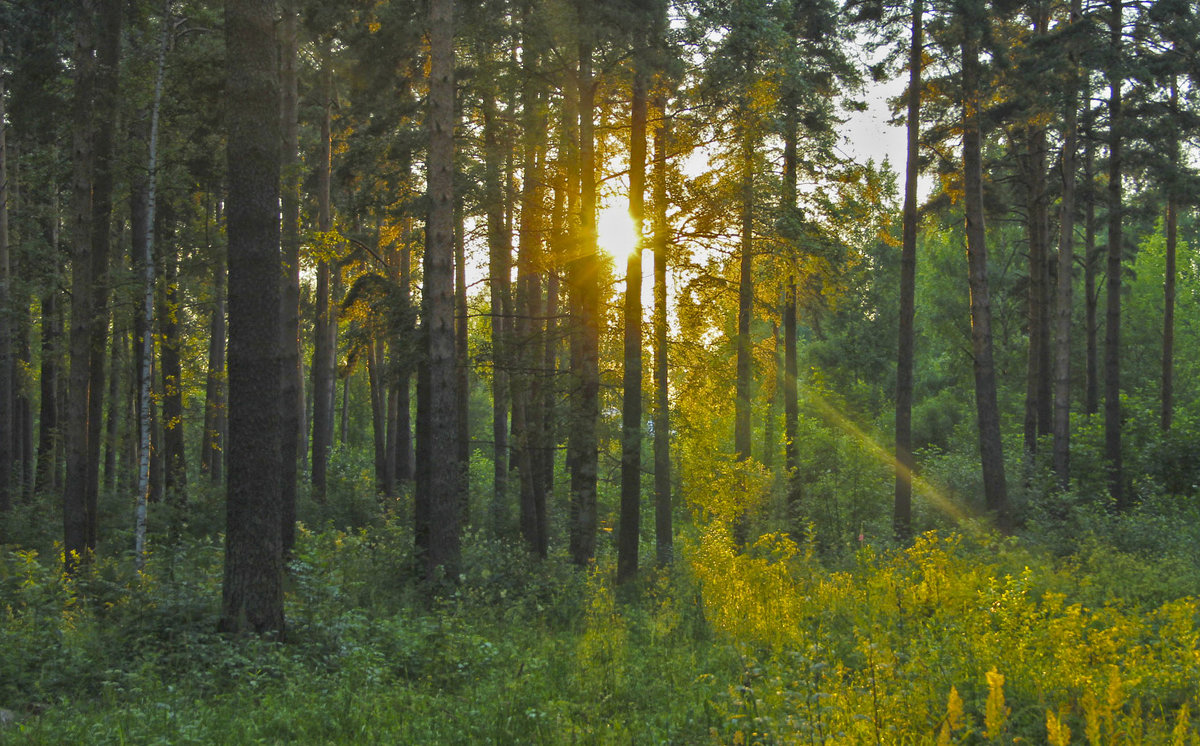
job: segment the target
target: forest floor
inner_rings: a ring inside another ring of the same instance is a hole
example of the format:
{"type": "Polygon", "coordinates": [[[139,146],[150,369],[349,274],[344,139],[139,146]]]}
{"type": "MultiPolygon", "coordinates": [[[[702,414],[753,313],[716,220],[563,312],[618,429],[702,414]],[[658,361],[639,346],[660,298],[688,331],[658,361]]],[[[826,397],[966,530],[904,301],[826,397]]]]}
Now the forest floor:
{"type": "Polygon", "coordinates": [[[425,744],[972,743],[1195,743],[1200,698],[1200,605],[1180,591],[1187,569],[1087,539],[1068,557],[1053,556],[1024,541],[987,535],[924,535],[908,550],[879,550],[864,543],[852,557],[825,561],[783,535],[769,535],[738,553],[719,524],[683,537],[673,571],[646,570],[635,584],[614,590],[607,558],[581,571],[560,555],[536,563],[520,549],[478,535],[466,537],[463,575],[434,601],[412,578],[411,537],[400,521],[383,521],[366,529],[301,531],[288,578],[286,640],[235,639],[216,634],[222,549],[216,539],[193,539],[153,554],[144,574],[135,573],[127,557],[99,560],[75,579],[66,579],[52,554],[9,550],[0,556],[0,703],[13,717],[0,727],[1,743],[62,744],[421,743],[425,744]]]}

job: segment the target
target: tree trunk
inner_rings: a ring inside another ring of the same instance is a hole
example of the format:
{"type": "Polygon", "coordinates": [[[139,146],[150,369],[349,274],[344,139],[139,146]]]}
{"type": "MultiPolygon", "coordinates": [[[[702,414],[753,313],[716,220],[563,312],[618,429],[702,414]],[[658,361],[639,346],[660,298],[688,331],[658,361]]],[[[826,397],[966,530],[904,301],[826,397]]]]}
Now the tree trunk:
{"type": "MultiPolygon", "coordinates": [[[[107,409],[103,442],[104,455],[102,472],[104,488],[109,494],[117,489],[117,454],[121,447],[118,435],[120,422],[123,416],[123,403],[121,399],[121,382],[123,375],[123,352],[128,340],[123,321],[114,317],[112,342],[109,353],[109,368],[107,400],[107,409]]],[[[14,427],[19,432],[21,428],[14,427]]]]}
{"type": "Polygon", "coordinates": [[[457,441],[458,403],[455,393],[454,223],[454,145],[455,101],[454,0],[430,0],[429,11],[430,68],[429,79],[429,138],[427,179],[429,199],[423,304],[428,346],[427,406],[429,418],[427,453],[446,461],[430,471],[428,481],[429,518],[427,551],[424,556],[427,580],[433,581],[442,572],[451,579],[456,577],[460,556],[460,534],[461,502],[465,492],[465,465],[460,461],[457,441]]]}
{"type": "Polygon", "coordinates": [[[973,27],[968,22],[962,45],[963,125],[963,180],[971,312],[971,323],[977,412],[986,509],[993,515],[998,527],[1005,532],[1011,528],[1005,476],[992,345],[990,297],[989,293],[983,207],[982,172],[982,133],[979,119],[980,93],[980,70],[978,44],[973,27]]]}
{"type": "MultiPolygon", "coordinates": [[[[456,198],[454,210],[455,344],[455,387],[458,410],[457,430],[458,458],[464,470],[470,468],[469,375],[467,283],[465,257],[464,207],[461,195],[456,198]]],[[[464,526],[470,523],[469,495],[465,491],[462,498],[462,522],[464,526]]]]}
{"type": "MultiPolygon", "coordinates": [[[[135,550],[138,569],[144,568],[146,553],[147,509],[151,494],[151,447],[152,443],[151,388],[152,379],[154,300],[155,294],[154,231],[157,202],[157,177],[159,120],[166,60],[171,34],[170,0],[166,0],[164,10],[153,100],[150,115],[146,175],[137,174],[133,182],[145,188],[135,189],[131,197],[133,240],[133,265],[141,264],[143,273],[143,293],[140,323],[134,325],[140,329],[138,363],[138,397],[136,410],[138,414],[138,485],[135,514],[135,550]]],[[[219,269],[216,274],[224,276],[219,269]]]]}
{"type": "Polygon", "coordinates": [[[511,332],[507,327],[510,316],[511,236],[506,227],[504,211],[505,203],[502,180],[504,149],[500,141],[499,123],[494,100],[486,96],[483,101],[484,133],[484,193],[489,253],[489,285],[491,310],[492,378],[493,492],[489,515],[493,533],[500,534],[508,521],[507,491],[508,479],[508,406],[509,392],[506,340],[511,332]]]}
{"type": "MultiPolygon", "coordinates": [[[[58,289],[51,288],[42,296],[41,305],[40,391],[39,426],[36,458],[37,462],[34,485],[34,493],[40,495],[59,488],[58,470],[60,437],[58,417],[59,377],[61,354],[59,347],[62,334],[62,322],[58,302],[58,289]]],[[[58,244],[57,215],[51,218],[51,241],[52,253],[57,256],[58,244]]]]}
{"type": "Polygon", "coordinates": [[[627,258],[624,310],[624,351],[621,482],[617,575],[617,584],[632,580],[637,574],[640,537],[641,499],[642,387],[642,262],[646,157],[647,84],[648,73],[642,60],[636,60],[631,105],[629,212],[633,222],[635,246],[627,258]]]}
{"type": "MultiPolygon", "coordinates": [[[[1110,494],[1118,509],[1125,509],[1128,505],[1125,493],[1122,461],[1120,383],[1120,339],[1123,243],[1122,228],[1122,184],[1123,130],[1121,86],[1123,81],[1118,70],[1119,62],[1114,62],[1108,73],[1110,89],[1109,108],[1108,227],[1104,368],[1105,403],[1104,408],[1105,446],[1110,494]]],[[[1121,56],[1123,0],[1110,0],[1110,25],[1113,60],[1121,56]]]]}
{"type": "Polygon", "coordinates": [[[912,406],[914,382],[916,249],[917,237],[920,118],[923,54],[923,0],[913,0],[909,57],[909,79],[907,95],[906,139],[906,160],[900,269],[895,430],[896,454],[893,522],[893,532],[899,542],[904,543],[912,538],[912,480],[915,464],[912,452],[912,406]]]}
{"type": "MultiPolygon", "coordinates": [[[[14,416],[15,370],[13,350],[11,267],[9,240],[9,203],[10,191],[7,172],[7,148],[5,118],[5,75],[0,71],[0,513],[10,510],[16,477],[15,469],[14,416]]],[[[0,53],[4,48],[0,42],[0,53]]]]}
{"type": "Polygon", "coordinates": [[[669,226],[667,216],[667,148],[670,134],[665,95],[656,96],[655,111],[661,119],[654,135],[654,181],[653,185],[654,233],[654,349],[655,385],[654,438],[656,563],[661,567],[669,565],[673,558],[673,518],[671,486],[668,334],[667,309],[667,259],[669,239],[669,226]]]}
{"type": "MultiPolygon", "coordinates": [[[[754,194],[753,171],[754,143],[749,131],[750,124],[746,121],[741,144],[741,231],[739,261],[739,277],[736,343],[736,383],[734,449],[736,459],[742,461],[751,458],[751,407],[752,367],[750,328],[753,310],[753,204],[754,194]]],[[[744,117],[749,118],[749,112],[743,112],[744,117]]]]}
{"type": "MultiPolygon", "coordinates": [[[[398,482],[404,483],[413,481],[413,455],[411,417],[411,363],[405,360],[400,369],[399,379],[396,384],[397,390],[397,412],[396,423],[397,435],[395,445],[395,477],[398,482]]],[[[406,228],[400,255],[399,283],[402,300],[406,308],[410,305],[411,259],[411,248],[409,240],[412,231],[406,228]]]]}
{"type": "Polygon", "coordinates": [[[119,66],[122,34],[121,29],[124,3],[120,0],[101,0],[98,17],[97,73],[93,115],[96,122],[94,132],[94,163],[91,208],[91,275],[93,286],[91,311],[87,421],[87,452],[85,506],[90,518],[87,525],[89,549],[97,545],[98,507],[106,359],[109,340],[108,321],[112,315],[108,306],[111,287],[109,272],[111,245],[111,221],[115,173],[114,133],[119,111],[119,66]]]}
{"type": "MultiPolygon", "coordinates": [[[[1068,84],[1064,115],[1064,139],[1062,151],[1061,174],[1063,183],[1060,213],[1060,229],[1058,250],[1055,331],[1053,450],[1053,466],[1059,484],[1064,490],[1069,486],[1071,380],[1070,376],[1074,251],[1077,131],[1078,79],[1075,67],[1078,62],[1073,48],[1068,56],[1072,67],[1068,84]]],[[[1081,0],[1071,0],[1070,24],[1079,23],[1081,0]]]]}
{"type": "MultiPolygon", "coordinates": [[[[1084,410],[1087,415],[1095,415],[1099,410],[1099,364],[1097,320],[1098,310],[1097,264],[1099,257],[1096,247],[1095,191],[1094,148],[1095,137],[1087,136],[1084,143],[1084,180],[1088,187],[1088,196],[1085,211],[1084,271],[1085,309],[1085,397],[1084,410]]],[[[1084,107],[1084,113],[1087,118],[1086,129],[1091,136],[1093,123],[1090,105],[1084,107]]]]}
{"type": "Polygon", "coordinates": [[[592,64],[593,46],[586,29],[589,15],[587,3],[579,3],[577,7],[584,32],[578,46],[579,60],[579,139],[580,209],[578,253],[573,262],[573,292],[577,294],[575,328],[577,352],[572,355],[578,388],[573,397],[576,407],[572,420],[571,459],[572,464],[571,491],[570,553],[575,564],[588,565],[594,557],[598,518],[597,505],[599,392],[599,341],[602,316],[597,249],[596,216],[597,206],[595,145],[594,141],[595,87],[592,64]]]}
{"type": "Polygon", "coordinates": [[[246,0],[226,5],[228,162],[229,186],[227,217],[229,277],[229,401],[230,405],[226,545],[221,628],[225,632],[282,633],[284,628],[282,580],[283,562],[281,529],[280,296],[281,275],[279,203],[280,189],[279,83],[276,57],[274,0],[246,0]]]}
{"type": "MultiPolygon", "coordinates": [[[[221,485],[224,477],[224,460],[223,421],[226,410],[226,286],[225,252],[221,251],[214,256],[213,277],[213,305],[210,321],[210,333],[206,379],[204,439],[202,443],[202,469],[214,485],[221,485]]],[[[286,483],[287,473],[286,467],[283,476],[286,483]]]]}
{"type": "MultiPolygon", "coordinates": [[[[1177,198],[1172,184],[1167,197],[1165,224],[1166,239],[1165,254],[1163,342],[1161,378],[1160,426],[1163,431],[1170,430],[1173,418],[1174,396],[1174,333],[1176,286],[1177,222],[1177,198]]],[[[1173,129],[1169,144],[1172,170],[1178,168],[1179,158],[1178,136],[1173,129]]],[[[1178,119],[1178,96],[1177,81],[1173,78],[1171,82],[1170,105],[1173,118],[1178,119]]]]}
{"type": "Polygon", "coordinates": [[[177,262],[173,249],[160,249],[163,283],[160,287],[158,321],[161,336],[160,351],[160,365],[163,391],[162,396],[165,472],[165,488],[168,499],[178,508],[186,506],[186,471],[182,392],[182,367],[180,355],[181,341],[177,316],[179,305],[178,295],[177,262]]]}
{"type": "Polygon", "coordinates": [[[1030,128],[1025,130],[1022,144],[1026,151],[1021,159],[1024,172],[1028,246],[1028,344],[1024,430],[1024,446],[1027,457],[1036,453],[1038,437],[1050,418],[1043,418],[1045,405],[1050,402],[1044,387],[1051,379],[1051,372],[1046,364],[1046,354],[1049,350],[1048,327],[1048,289],[1047,285],[1048,225],[1046,206],[1046,145],[1044,128],[1030,128]]]}
{"type": "Polygon", "coordinates": [[[384,360],[383,341],[370,339],[367,343],[367,367],[372,419],[372,435],[376,489],[381,494],[390,494],[394,487],[388,467],[386,425],[387,427],[388,391],[384,381],[386,377],[382,371],[384,360]]]}
{"type": "MultiPolygon", "coordinates": [[[[321,502],[325,497],[329,452],[332,445],[334,414],[336,341],[336,323],[331,292],[331,263],[327,258],[318,261],[316,296],[316,314],[314,348],[312,365],[313,391],[312,444],[311,478],[314,499],[321,502]]],[[[322,72],[323,113],[321,120],[321,158],[318,170],[318,230],[328,239],[333,229],[330,190],[332,149],[331,136],[332,83],[326,49],[322,72]]]]}
{"type": "Polygon", "coordinates": [[[283,271],[281,291],[281,460],[282,466],[281,495],[282,545],[285,555],[291,552],[295,538],[295,531],[299,453],[304,450],[305,430],[304,421],[305,401],[300,345],[300,185],[297,58],[298,0],[283,0],[281,22],[279,26],[281,147],[280,157],[281,177],[281,242],[283,271]]]}

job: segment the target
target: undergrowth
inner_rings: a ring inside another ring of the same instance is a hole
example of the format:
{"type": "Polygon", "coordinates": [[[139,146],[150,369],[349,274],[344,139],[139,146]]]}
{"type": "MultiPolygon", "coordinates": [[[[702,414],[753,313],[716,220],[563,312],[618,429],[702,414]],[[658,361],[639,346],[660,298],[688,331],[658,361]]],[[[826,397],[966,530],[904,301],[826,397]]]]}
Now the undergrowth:
{"type": "Polygon", "coordinates": [[[286,641],[277,643],[216,634],[222,551],[218,540],[196,539],[155,551],[140,575],[126,556],[97,560],[73,579],[60,573],[60,558],[27,550],[0,554],[0,703],[17,721],[0,729],[3,743],[496,743],[762,743],[1197,743],[1200,682],[1200,605],[1175,578],[1181,571],[1093,534],[1070,553],[1047,552],[1037,543],[985,534],[925,534],[906,550],[877,549],[865,540],[851,556],[831,563],[820,556],[815,538],[799,545],[785,534],[766,534],[739,551],[726,522],[716,515],[682,542],[674,571],[647,570],[634,587],[613,589],[608,562],[579,571],[562,554],[537,562],[518,547],[480,534],[467,536],[462,574],[451,590],[432,601],[413,578],[410,534],[404,521],[385,517],[365,529],[301,531],[288,574],[286,641]]]}

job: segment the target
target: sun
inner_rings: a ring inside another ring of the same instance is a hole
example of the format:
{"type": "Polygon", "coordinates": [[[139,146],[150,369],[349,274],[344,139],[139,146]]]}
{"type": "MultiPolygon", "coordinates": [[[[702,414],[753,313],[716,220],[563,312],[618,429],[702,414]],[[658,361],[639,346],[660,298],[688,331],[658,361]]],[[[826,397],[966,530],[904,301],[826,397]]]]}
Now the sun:
{"type": "Polygon", "coordinates": [[[619,205],[609,205],[597,214],[597,236],[600,249],[621,263],[637,248],[637,238],[633,221],[627,209],[619,205]]]}

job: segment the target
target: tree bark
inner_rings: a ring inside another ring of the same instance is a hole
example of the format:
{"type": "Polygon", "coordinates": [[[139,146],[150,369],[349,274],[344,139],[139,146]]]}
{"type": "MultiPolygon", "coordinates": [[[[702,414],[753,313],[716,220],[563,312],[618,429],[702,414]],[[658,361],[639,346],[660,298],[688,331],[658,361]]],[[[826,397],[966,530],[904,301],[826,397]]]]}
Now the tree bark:
{"type": "MultiPolygon", "coordinates": [[[[1061,165],[1062,188],[1055,316],[1054,410],[1053,429],[1053,467],[1059,484],[1064,490],[1069,486],[1071,379],[1070,375],[1073,286],[1077,134],[1078,78],[1075,67],[1078,61],[1073,47],[1068,56],[1072,68],[1068,85],[1064,116],[1064,129],[1061,165]]],[[[1079,23],[1081,0],[1071,0],[1070,24],[1079,23]]]]}
{"type": "MultiPolygon", "coordinates": [[[[1122,226],[1122,186],[1123,130],[1121,86],[1123,81],[1118,68],[1119,62],[1114,61],[1107,73],[1110,87],[1109,112],[1108,210],[1108,228],[1104,368],[1104,406],[1105,452],[1108,468],[1108,483],[1110,494],[1119,510],[1128,506],[1124,488],[1121,435],[1120,337],[1123,245],[1122,226]]],[[[1122,28],[1123,0],[1110,0],[1110,30],[1113,60],[1119,60],[1122,47],[1122,28]]]]}
{"type": "Polygon", "coordinates": [[[460,461],[457,441],[458,403],[455,392],[454,223],[454,142],[455,104],[454,0],[431,0],[429,7],[430,68],[429,79],[429,138],[427,178],[429,201],[423,304],[428,348],[427,410],[429,417],[427,453],[446,460],[428,474],[429,513],[428,546],[424,554],[426,578],[433,582],[443,571],[446,578],[456,578],[460,555],[460,524],[466,465],[460,461]]]}
{"type": "Polygon", "coordinates": [[[280,296],[280,118],[274,0],[246,0],[225,5],[225,34],[227,53],[227,150],[229,185],[227,216],[229,279],[229,399],[230,405],[226,543],[221,628],[226,633],[282,634],[284,629],[282,580],[283,562],[281,529],[280,296]]]}
{"type": "MultiPolygon", "coordinates": [[[[312,446],[311,477],[314,499],[320,502],[325,499],[329,452],[332,445],[334,415],[336,342],[336,318],[332,299],[331,262],[327,257],[318,261],[316,295],[316,314],[314,348],[312,365],[313,391],[312,446]]],[[[332,84],[327,49],[321,76],[322,84],[323,110],[321,121],[321,152],[318,173],[318,230],[328,239],[333,228],[330,189],[332,154],[331,130],[332,84]]]]}
{"type": "Polygon", "coordinates": [[[177,261],[172,250],[163,247],[160,251],[163,282],[159,289],[160,307],[157,316],[161,336],[160,351],[160,368],[162,380],[162,401],[165,471],[165,488],[168,499],[179,509],[186,505],[186,465],[183,421],[181,343],[177,314],[179,306],[178,294],[177,261]]]}
{"type": "MultiPolygon", "coordinates": [[[[741,235],[740,239],[738,303],[736,342],[736,383],[734,444],[735,458],[741,462],[751,457],[751,404],[752,368],[750,328],[753,310],[753,205],[754,193],[753,170],[754,145],[748,122],[742,124],[747,130],[741,134],[741,235]]],[[[743,116],[748,118],[749,114],[743,111],[743,116]]]]}
{"type": "Polygon", "coordinates": [[[1046,204],[1046,141],[1044,128],[1032,127],[1025,130],[1022,144],[1026,152],[1022,158],[1024,172],[1028,247],[1028,344],[1024,430],[1024,446],[1027,456],[1037,453],[1037,439],[1048,423],[1044,410],[1050,399],[1046,394],[1046,385],[1051,379],[1051,372],[1046,362],[1046,355],[1049,350],[1048,327],[1048,289],[1047,285],[1048,223],[1046,204]]]}
{"type": "MultiPolygon", "coordinates": [[[[469,368],[467,286],[465,255],[464,206],[461,194],[456,198],[454,210],[454,260],[455,350],[455,382],[458,405],[457,435],[458,457],[464,469],[468,469],[470,457],[469,368]]],[[[470,521],[469,502],[464,492],[462,522],[466,526],[470,521]]]]}
{"type": "Polygon", "coordinates": [[[500,141],[500,126],[494,100],[486,95],[483,102],[484,132],[484,192],[489,253],[489,286],[491,311],[492,379],[493,493],[490,508],[490,520],[493,533],[500,534],[508,521],[507,491],[508,487],[508,410],[509,390],[506,342],[511,331],[507,328],[510,316],[511,238],[506,226],[504,213],[505,201],[502,180],[504,149],[500,141]]]}
{"type": "Polygon", "coordinates": [[[167,52],[171,34],[170,0],[165,0],[154,92],[150,115],[146,173],[144,177],[138,174],[135,181],[144,185],[144,189],[137,189],[131,200],[132,211],[138,218],[132,221],[133,233],[133,265],[142,264],[143,292],[140,322],[140,341],[138,380],[138,485],[135,514],[135,550],[138,569],[144,568],[146,554],[147,510],[151,492],[151,392],[153,349],[153,339],[150,331],[153,327],[155,290],[154,231],[157,202],[157,176],[159,121],[167,52]]]}
{"type": "Polygon", "coordinates": [[[577,351],[572,357],[578,389],[573,397],[576,407],[572,421],[571,454],[571,494],[570,551],[573,561],[580,566],[590,564],[594,557],[598,518],[597,505],[599,393],[599,341],[602,316],[597,249],[596,216],[597,204],[594,128],[596,83],[593,74],[593,45],[587,27],[590,15],[586,2],[577,5],[584,30],[578,45],[579,71],[578,80],[580,207],[578,255],[573,259],[572,286],[577,295],[575,329],[577,351]]]}
{"type": "MultiPolygon", "coordinates": [[[[13,348],[11,263],[9,241],[9,202],[10,192],[7,170],[8,157],[5,118],[5,75],[0,71],[0,514],[10,509],[16,480],[14,431],[15,371],[13,348]]],[[[0,53],[4,47],[0,42],[0,53]]]]}
{"type": "Polygon", "coordinates": [[[635,246],[627,258],[624,310],[624,359],[623,382],[621,491],[618,539],[617,584],[626,582],[636,577],[638,566],[641,514],[642,381],[642,262],[646,168],[647,74],[644,61],[636,60],[632,90],[630,145],[630,175],[629,212],[633,222],[635,246]]]}
{"type": "MultiPolygon", "coordinates": [[[[1160,428],[1166,432],[1172,428],[1174,403],[1174,342],[1176,283],[1176,264],[1178,221],[1175,189],[1172,183],[1168,191],[1165,221],[1165,257],[1163,343],[1161,377],[1160,428]]],[[[1179,162],[1179,147],[1177,135],[1173,129],[1169,145],[1172,171],[1177,170],[1179,162]]],[[[1170,97],[1171,114],[1174,119],[1178,119],[1178,94],[1177,81],[1172,77],[1170,97]]]]}
{"type": "Polygon", "coordinates": [[[893,522],[893,532],[898,542],[905,543],[912,538],[912,480],[915,463],[912,453],[912,405],[914,384],[916,247],[917,239],[920,119],[923,55],[923,0],[913,0],[909,57],[909,78],[907,94],[906,155],[900,270],[895,425],[895,443],[896,452],[893,522]]]}
{"type": "MultiPolygon", "coordinates": [[[[1097,264],[1099,257],[1096,247],[1095,188],[1094,149],[1094,136],[1085,137],[1084,150],[1084,182],[1089,185],[1087,203],[1085,207],[1084,270],[1085,309],[1085,387],[1084,410],[1087,415],[1095,415],[1099,410],[1099,364],[1097,320],[1098,312],[1097,264]]],[[[1090,105],[1084,107],[1087,132],[1091,135],[1093,122],[1090,105]]]]}
{"type": "Polygon", "coordinates": [[[285,555],[291,552],[295,538],[298,468],[298,457],[305,444],[305,399],[300,334],[300,212],[299,107],[297,66],[298,46],[298,0],[283,0],[281,22],[279,26],[280,61],[281,175],[281,240],[283,273],[281,279],[281,460],[282,466],[281,497],[282,544],[285,555]]]}
{"type": "MultiPolygon", "coordinates": [[[[201,469],[215,486],[222,484],[224,477],[224,461],[223,420],[227,409],[226,394],[226,280],[225,251],[220,251],[214,256],[213,277],[213,305],[211,313],[207,371],[206,378],[204,439],[201,445],[202,459],[201,469]]],[[[286,483],[287,473],[286,467],[283,477],[286,483]]]]}
{"type": "MultiPolygon", "coordinates": [[[[397,392],[397,410],[396,425],[397,435],[395,443],[395,477],[398,482],[405,483],[413,481],[413,455],[411,409],[411,388],[412,369],[410,361],[405,361],[400,367],[399,379],[396,384],[397,392]]],[[[404,243],[401,249],[399,259],[399,284],[402,302],[407,309],[410,304],[411,261],[411,246],[409,240],[412,232],[407,226],[404,232],[404,243]]],[[[405,218],[406,222],[411,219],[405,218]]]]}
{"type": "Polygon", "coordinates": [[[669,227],[667,215],[667,147],[670,133],[666,107],[666,96],[656,95],[655,110],[660,119],[654,134],[654,181],[653,185],[654,233],[654,356],[655,400],[654,423],[655,522],[656,561],[660,568],[671,564],[673,557],[673,512],[671,488],[669,377],[667,302],[667,250],[669,243],[669,227]]]}
{"type": "Polygon", "coordinates": [[[967,22],[962,46],[963,126],[963,177],[969,285],[970,289],[972,341],[978,426],[986,508],[993,516],[999,529],[1006,531],[1011,528],[1001,438],[991,331],[991,316],[983,206],[982,173],[982,137],[979,109],[980,105],[980,68],[978,42],[971,24],[967,22]]]}

